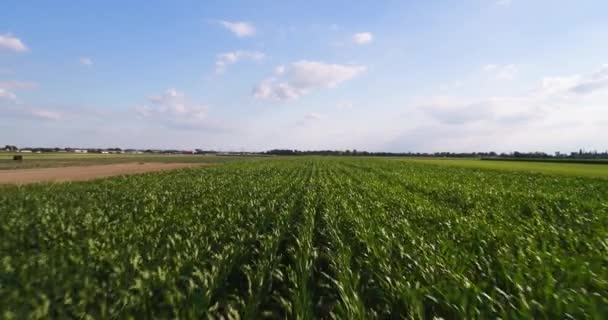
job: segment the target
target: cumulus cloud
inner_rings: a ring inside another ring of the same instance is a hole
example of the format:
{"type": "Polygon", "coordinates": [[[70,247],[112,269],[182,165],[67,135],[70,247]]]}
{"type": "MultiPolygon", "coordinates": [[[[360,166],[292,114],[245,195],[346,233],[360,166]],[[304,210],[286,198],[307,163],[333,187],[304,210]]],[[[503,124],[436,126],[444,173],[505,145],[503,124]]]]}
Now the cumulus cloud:
{"type": "Polygon", "coordinates": [[[325,117],[325,116],[319,113],[315,112],[311,112],[306,114],[300,120],[295,123],[299,126],[303,126],[312,125],[313,123],[317,123],[326,118],[325,117]]]}
{"type": "Polygon", "coordinates": [[[289,72],[291,76],[290,82],[296,87],[305,88],[324,87],[331,88],[335,87],[344,82],[352,79],[366,70],[366,66],[354,65],[328,64],[321,62],[303,60],[293,63],[291,66],[289,72]]]}
{"type": "Polygon", "coordinates": [[[42,108],[36,108],[19,105],[15,105],[0,109],[0,115],[7,117],[11,117],[19,119],[29,119],[49,121],[58,121],[63,119],[64,117],[63,113],[55,110],[42,108]]]}
{"type": "Polygon", "coordinates": [[[516,77],[519,70],[517,66],[513,64],[504,65],[488,64],[483,67],[483,71],[487,74],[496,79],[501,80],[512,80],[516,77]]]}
{"type": "Polygon", "coordinates": [[[37,89],[38,87],[38,83],[31,81],[9,80],[0,80],[0,88],[15,89],[37,89]]]}
{"type": "MultiPolygon", "coordinates": [[[[593,120],[597,118],[606,118],[607,114],[605,108],[598,104],[582,104],[576,103],[556,107],[549,103],[543,105],[529,104],[525,105],[531,109],[520,115],[514,112],[509,116],[496,117],[496,113],[514,105],[505,101],[495,101],[493,105],[476,104],[480,108],[490,108],[486,118],[473,117],[470,121],[448,124],[437,121],[429,121],[423,118],[417,119],[415,123],[411,122],[389,143],[384,148],[407,151],[492,151],[500,152],[519,151],[572,151],[582,147],[592,149],[596,148],[601,149],[605,148],[605,142],[603,138],[604,127],[593,120]]],[[[408,110],[407,118],[411,119],[412,110],[408,110]]]]}
{"type": "Polygon", "coordinates": [[[29,81],[9,80],[0,80],[0,99],[8,100],[15,103],[19,102],[19,101],[15,92],[17,90],[31,89],[35,89],[39,86],[37,83],[29,81]]]}
{"type": "Polygon", "coordinates": [[[59,120],[63,117],[62,113],[51,109],[32,107],[21,101],[14,92],[16,90],[22,90],[35,89],[39,86],[37,83],[29,81],[9,80],[0,80],[0,102],[4,102],[0,111],[0,116],[8,116],[20,118],[31,118],[47,120],[59,120]]]}
{"type": "Polygon", "coordinates": [[[14,93],[4,88],[0,88],[0,118],[5,117],[12,117],[22,119],[31,119],[54,120],[58,120],[62,119],[63,115],[62,113],[51,109],[41,108],[37,108],[29,106],[20,101],[14,93]]]}
{"type": "Polygon", "coordinates": [[[260,61],[265,58],[265,54],[261,52],[255,51],[244,51],[238,50],[238,51],[223,53],[217,55],[216,64],[216,73],[223,73],[228,65],[236,64],[238,62],[243,60],[256,61],[260,61]]]}
{"type": "Polygon", "coordinates": [[[284,73],[285,73],[286,69],[285,66],[284,66],[280,65],[282,66],[277,66],[274,71],[276,75],[280,75],[284,73]]]}
{"type": "Polygon", "coordinates": [[[571,75],[567,76],[545,77],[542,82],[542,87],[544,95],[588,95],[602,90],[608,88],[608,65],[604,65],[594,72],[584,75],[571,75]]]}
{"type": "Polygon", "coordinates": [[[337,109],[340,110],[349,110],[353,108],[353,103],[349,101],[340,101],[336,106],[337,109]]]}
{"type": "Polygon", "coordinates": [[[50,110],[42,109],[31,109],[28,111],[31,116],[38,118],[49,120],[59,120],[62,118],[62,114],[58,112],[50,110]]]}
{"type": "Polygon", "coordinates": [[[16,52],[25,52],[29,51],[29,49],[22,41],[22,40],[16,37],[9,33],[5,33],[7,34],[0,34],[0,49],[8,50],[16,52]]]}
{"type": "Polygon", "coordinates": [[[316,121],[324,119],[322,118],[324,117],[320,114],[315,112],[312,112],[305,115],[305,119],[308,120],[316,121]]]}
{"type": "Polygon", "coordinates": [[[597,71],[587,76],[582,77],[569,89],[573,92],[579,94],[586,94],[603,89],[608,88],[608,65],[605,65],[597,71]]]}
{"type": "Polygon", "coordinates": [[[5,99],[11,101],[16,101],[17,99],[16,95],[12,92],[5,88],[0,87],[0,99],[5,99]]]}
{"type": "Polygon", "coordinates": [[[439,90],[441,91],[445,91],[454,90],[459,88],[463,85],[462,81],[457,80],[449,82],[445,83],[444,83],[439,86],[439,90]]]}
{"type": "Polygon", "coordinates": [[[284,67],[280,67],[275,70],[275,76],[266,79],[260,82],[253,90],[253,97],[260,99],[271,99],[280,101],[297,99],[315,89],[322,88],[332,88],[336,87],[342,83],[352,79],[366,71],[366,67],[359,65],[352,65],[330,64],[315,61],[301,60],[284,67]]]}
{"type": "Polygon", "coordinates": [[[538,118],[542,113],[542,104],[540,100],[531,96],[529,97],[494,97],[482,99],[466,99],[454,97],[432,97],[420,105],[420,109],[437,122],[444,125],[472,125],[482,123],[510,123],[523,122],[538,118]]]}
{"type": "Polygon", "coordinates": [[[169,88],[163,93],[159,95],[149,96],[147,104],[138,106],[134,108],[135,113],[141,118],[160,123],[168,127],[179,129],[208,129],[210,126],[207,116],[208,112],[208,108],[206,105],[193,103],[187,100],[184,93],[173,88],[169,88]]]}
{"type": "MultiPolygon", "coordinates": [[[[444,106],[444,114],[437,114],[436,110],[416,117],[415,121],[405,125],[400,134],[383,148],[405,151],[426,151],[430,152],[441,151],[494,151],[498,152],[513,151],[553,151],[558,150],[567,151],[571,148],[603,146],[602,138],[597,138],[602,129],[588,120],[601,113],[601,109],[594,106],[587,106],[581,110],[574,108],[553,108],[549,105],[526,104],[527,110],[509,112],[508,108],[520,105],[512,103],[507,97],[477,100],[472,99],[470,103],[454,106],[444,106]],[[424,116],[432,118],[431,122],[424,116]]],[[[413,110],[408,110],[407,119],[412,119],[413,110]]]]}
{"type": "Polygon", "coordinates": [[[370,44],[373,40],[373,34],[370,32],[360,32],[362,33],[357,33],[352,36],[352,39],[355,44],[359,45],[363,45],[370,44]]]}
{"type": "MultiPolygon", "coordinates": [[[[608,89],[608,66],[603,66],[597,70],[587,75],[548,77],[543,78],[538,86],[526,94],[514,96],[483,98],[485,99],[454,97],[430,97],[419,99],[414,103],[427,116],[439,124],[461,126],[481,125],[492,126],[526,124],[548,118],[554,117],[559,114],[564,115],[562,121],[580,115],[583,110],[600,110],[605,106],[606,96],[598,94],[604,89],[608,89]]],[[[602,111],[594,117],[608,117],[607,111],[602,111]]]]}
{"type": "Polygon", "coordinates": [[[461,124],[474,122],[486,119],[492,115],[487,105],[482,102],[462,104],[454,103],[444,103],[436,102],[424,107],[425,111],[431,116],[443,124],[461,124]]]}
{"type": "Polygon", "coordinates": [[[158,116],[165,117],[171,117],[195,120],[201,120],[205,118],[207,113],[207,107],[203,105],[191,104],[186,102],[184,93],[172,88],[166,90],[163,94],[149,97],[150,105],[141,106],[136,109],[137,113],[144,117],[158,116]]]}
{"type": "Polygon", "coordinates": [[[303,95],[307,93],[307,91],[299,88],[294,87],[287,82],[277,83],[276,79],[272,78],[264,80],[255,87],[253,91],[253,96],[258,99],[272,99],[282,101],[287,100],[291,100],[296,99],[303,95]]]}
{"type": "Polygon", "coordinates": [[[556,77],[546,77],[542,79],[542,83],[541,87],[542,89],[542,93],[547,96],[568,94],[577,84],[581,82],[581,76],[558,76],[556,77]]]}
{"type": "Polygon", "coordinates": [[[255,35],[256,31],[255,27],[251,24],[247,22],[238,21],[238,22],[223,21],[219,21],[220,26],[221,25],[225,28],[230,31],[238,37],[247,37],[255,35]]]}
{"type": "Polygon", "coordinates": [[[87,57],[81,57],[79,58],[79,62],[81,65],[88,66],[93,65],[93,60],[91,58],[87,57]]]}

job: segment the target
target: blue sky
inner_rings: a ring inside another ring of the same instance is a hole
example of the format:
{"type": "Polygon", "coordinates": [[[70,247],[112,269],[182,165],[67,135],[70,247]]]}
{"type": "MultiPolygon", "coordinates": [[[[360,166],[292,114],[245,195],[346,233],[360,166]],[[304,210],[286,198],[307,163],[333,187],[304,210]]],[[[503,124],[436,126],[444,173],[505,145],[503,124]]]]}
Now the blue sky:
{"type": "Polygon", "coordinates": [[[608,2],[598,0],[560,1],[531,0],[343,1],[18,1],[4,1],[0,13],[0,143],[27,146],[52,146],[164,148],[239,150],[265,150],[273,148],[322,149],[354,149],[376,151],[568,151],[582,149],[608,150],[604,132],[608,124],[608,2]]]}

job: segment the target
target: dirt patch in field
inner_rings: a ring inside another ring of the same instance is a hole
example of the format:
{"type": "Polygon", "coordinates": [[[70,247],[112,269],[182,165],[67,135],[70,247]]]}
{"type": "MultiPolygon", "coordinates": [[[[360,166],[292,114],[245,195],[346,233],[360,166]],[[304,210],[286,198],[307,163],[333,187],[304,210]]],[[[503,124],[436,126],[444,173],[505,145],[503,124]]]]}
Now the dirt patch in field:
{"type": "Polygon", "coordinates": [[[201,166],[203,164],[189,163],[122,163],[118,164],[99,165],[72,167],[49,168],[31,169],[0,170],[0,184],[26,184],[30,183],[54,181],[58,182],[67,181],[81,181],[128,174],[136,174],[157,171],[163,171],[189,167],[201,166]]]}

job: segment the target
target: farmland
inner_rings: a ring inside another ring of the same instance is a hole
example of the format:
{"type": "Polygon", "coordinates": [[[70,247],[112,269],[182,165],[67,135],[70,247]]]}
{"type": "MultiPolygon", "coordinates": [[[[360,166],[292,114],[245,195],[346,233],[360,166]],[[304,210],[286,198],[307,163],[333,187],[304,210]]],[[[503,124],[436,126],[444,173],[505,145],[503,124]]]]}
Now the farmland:
{"type": "Polygon", "coordinates": [[[169,154],[101,154],[89,153],[85,154],[71,153],[22,153],[0,152],[0,170],[65,167],[78,166],[87,166],[111,164],[144,162],[147,163],[180,163],[207,164],[222,163],[231,161],[257,158],[255,157],[229,156],[201,155],[169,154]],[[16,161],[12,160],[14,155],[21,155],[24,161],[16,161]]]}
{"type": "Polygon", "coordinates": [[[231,162],[218,166],[72,183],[0,187],[0,315],[4,318],[200,318],[207,317],[293,319],[337,318],[344,319],[400,318],[556,318],[602,319],[608,312],[608,179],[536,173],[511,170],[492,170],[396,159],[334,158],[303,157],[231,162]]]}
{"type": "Polygon", "coordinates": [[[547,161],[543,162],[535,160],[494,160],[490,161],[475,159],[433,158],[397,158],[399,160],[445,166],[480,169],[486,169],[538,174],[538,173],[554,175],[608,178],[608,165],[600,161],[591,160],[586,163],[581,163],[566,161],[547,161]]]}
{"type": "Polygon", "coordinates": [[[144,173],[178,169],[206,165],[203,163],[145,163],[124,163],[97,165],[57,167],[45,168],[37,168],[6,170],[0,170],[0,184],[22,184],[48,182],[83,181],[92,180],[115,176],[144,173]]]}

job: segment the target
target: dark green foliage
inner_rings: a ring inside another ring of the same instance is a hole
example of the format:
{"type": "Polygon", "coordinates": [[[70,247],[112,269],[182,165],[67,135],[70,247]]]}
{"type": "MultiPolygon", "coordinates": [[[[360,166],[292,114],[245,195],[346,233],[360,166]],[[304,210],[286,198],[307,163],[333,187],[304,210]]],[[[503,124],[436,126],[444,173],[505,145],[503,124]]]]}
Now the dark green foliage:
{"type": "Polygon", "coordinates": [[[0,318],[180,318],[313,319],[320,318],[363,319],[377,318],[454,319],[488,318],[601,319],[608,313],[608,180],[564,177],[436,166],[382,159],[332,159],[304,158],[230,163],[219,167],[115,178],[85,183],[51,184],[0,188],[0,318]]]}

